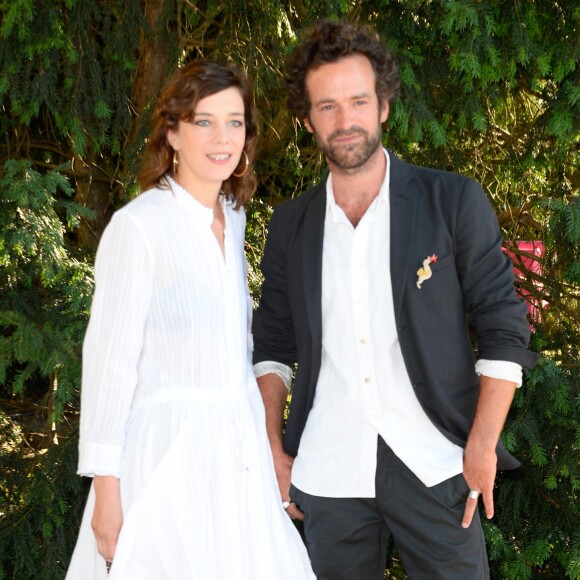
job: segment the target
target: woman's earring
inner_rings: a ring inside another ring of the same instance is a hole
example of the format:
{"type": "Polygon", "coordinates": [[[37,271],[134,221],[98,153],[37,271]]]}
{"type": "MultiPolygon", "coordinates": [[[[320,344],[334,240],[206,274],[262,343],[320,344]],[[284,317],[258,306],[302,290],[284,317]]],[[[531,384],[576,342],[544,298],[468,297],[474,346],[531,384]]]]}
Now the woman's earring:
{"type": "Polygon", "coordinates": [[[174,149],[172,164],[172,169],[174,178],[177,175],[178,171],[179,160],[178,157],[178,151],[174,149]]]}
{"type": "Polygon", "coordinates": [[[247,154],[243,149],[242,152],[244,154],[245,158],[245,166],[242,172],[239,173],[233,172],[234,177],[242,177],[247,173],[249,166],[249,159],[247,154]]]}

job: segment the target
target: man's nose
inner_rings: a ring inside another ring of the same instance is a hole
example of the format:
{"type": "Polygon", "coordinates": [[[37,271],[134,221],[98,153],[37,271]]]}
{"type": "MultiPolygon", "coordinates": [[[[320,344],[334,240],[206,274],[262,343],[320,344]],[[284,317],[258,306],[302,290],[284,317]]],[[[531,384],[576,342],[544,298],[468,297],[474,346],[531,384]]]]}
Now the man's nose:
{"type": "Polygon", "coordinates": [[[342,129],[349,129],[353,124],[353,116],[351,111],[346,107],[340,107],[337,111],[336,118],[335,116],[337,128],[342,129]]]}

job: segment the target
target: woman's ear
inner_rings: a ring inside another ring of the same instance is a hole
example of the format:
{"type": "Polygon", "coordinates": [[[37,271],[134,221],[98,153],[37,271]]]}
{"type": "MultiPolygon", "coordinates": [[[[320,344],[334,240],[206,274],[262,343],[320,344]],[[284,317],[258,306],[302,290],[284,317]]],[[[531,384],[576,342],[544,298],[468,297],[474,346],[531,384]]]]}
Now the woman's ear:
{"type": "Polygon", "coordinates": [[[178,141],[176,133],[173,129],[169,129],[167,132],[166,137],[168,144],[176,151],[178,151],[177,141],[178,141]]]}

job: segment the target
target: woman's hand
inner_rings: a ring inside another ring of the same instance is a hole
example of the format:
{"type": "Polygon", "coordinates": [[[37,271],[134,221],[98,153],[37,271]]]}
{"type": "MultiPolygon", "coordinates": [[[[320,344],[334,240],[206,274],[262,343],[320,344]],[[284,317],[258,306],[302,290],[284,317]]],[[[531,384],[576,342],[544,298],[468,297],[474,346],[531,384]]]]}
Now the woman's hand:
{"type": "Polygon", "coordinates": [[[92,521],[92,528],[96,538],[98,551],[105,560],[111,562],[114,557],[117,541],[123,521],[120,490],[120,480],[113,476],[94,476],[95,506],[92,521]]]}

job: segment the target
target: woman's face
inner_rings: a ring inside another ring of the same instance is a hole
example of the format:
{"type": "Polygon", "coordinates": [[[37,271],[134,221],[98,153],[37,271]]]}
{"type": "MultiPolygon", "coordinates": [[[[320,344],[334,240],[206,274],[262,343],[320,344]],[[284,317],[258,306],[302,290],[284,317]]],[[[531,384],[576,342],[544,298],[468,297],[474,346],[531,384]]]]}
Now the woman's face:
{"type": "Polygon", "coordinates": [[[194,194],[198,191],[205,191],[209,188],[219,187],[235,171],[241,157],[246,135],[243,99],[238,89],[232,87],[202,99],[198,103],[191,121],[180,121],[176,130],[169,130],[168,135],[169,144],[178,152],[179,163],[176,179],[184,188],[194,194]]]}

